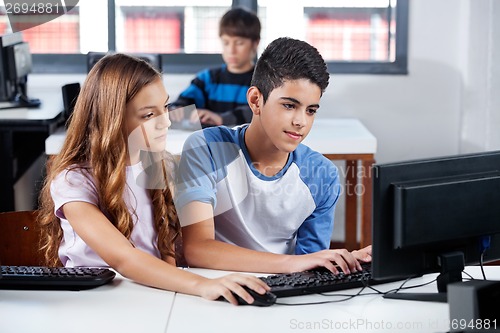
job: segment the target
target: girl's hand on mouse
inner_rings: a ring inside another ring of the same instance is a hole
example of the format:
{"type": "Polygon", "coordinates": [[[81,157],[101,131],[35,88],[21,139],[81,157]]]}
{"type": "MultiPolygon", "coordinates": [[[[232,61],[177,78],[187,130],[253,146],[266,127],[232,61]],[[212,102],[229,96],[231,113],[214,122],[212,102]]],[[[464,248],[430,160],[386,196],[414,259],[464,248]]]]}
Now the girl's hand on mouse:
{"type": "Polygon", "coordinates": [[[232,293],[236,294],[250,304],[253,303],[254,299],[242,286],[246,286],[256,291],[257,293],[262,294],[270,290],[270,287],[257,277],[245,274],[236,274],[230,274],[220,278],[210,279],[206,279],[199,284],[200,290],[199,295],[204,298],[210,300],[216,300],[222,296],[229,302],[234,305],[239,304],[232,293]]]}

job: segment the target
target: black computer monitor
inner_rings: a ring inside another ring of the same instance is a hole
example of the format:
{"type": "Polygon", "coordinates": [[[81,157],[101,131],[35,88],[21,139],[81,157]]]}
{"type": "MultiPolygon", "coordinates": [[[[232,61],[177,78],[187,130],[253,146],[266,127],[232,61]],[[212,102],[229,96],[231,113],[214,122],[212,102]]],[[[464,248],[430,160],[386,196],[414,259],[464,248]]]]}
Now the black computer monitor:
{"type": "Polygon", "coordinates": [[[40,105],[40,100],[28,98],[27,93],[27,85],[28,75],[32,69],[32,59],[28,43],[24,42],[21,33],[13,33],[0,36],[0,65],[1,69],[0,74],[0,108],[32,107],[36,107],[40,105]]]}
{"type": "Polygon", "coordinates": [[[446,287],[448,283],[462,281],[461,273],[465,265],[474,265],[480,263],[482,248],[489,247],[484,254],[484,262],[500,259],[500,151],[495,151],[438,158],[417,160],[398,163],[374,165],[373,171],[373,254],[372,273],[374,279],[388,279],[413,277],[440,271],[438,278],[438,293],[433,294],[393,293],[385,297],[408,299],[440,301],[446,301],[446,287]]]}
{"type": "MultiPolygon", "coordinates": [[[[160,72],[162,71],[162,67],[161,56],[160,54],[144,53],[126,53],[129,55],[143,60],[147,62],[160,72]]],[[[87,55],[87,71],[89,72],[94,65],[102,58],[108,54],[112,53],[100,52],[89,52],[87,55]]]]}

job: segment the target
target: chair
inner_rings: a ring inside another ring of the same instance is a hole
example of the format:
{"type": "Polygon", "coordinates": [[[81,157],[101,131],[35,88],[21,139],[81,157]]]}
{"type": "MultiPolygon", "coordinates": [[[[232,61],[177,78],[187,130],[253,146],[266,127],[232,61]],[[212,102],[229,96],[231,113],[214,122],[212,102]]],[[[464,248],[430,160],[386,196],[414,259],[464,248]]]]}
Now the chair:
{"type": "Polygon", "coordinates": [[[37,211],[14,211],[12,212],[4,212],[0,213],[0,261],[2,265],[26,265],[30,266],[42,265],[43,261],[43,256],[39,249],[39,243],[40,233],[36,219],[37,211]]]}

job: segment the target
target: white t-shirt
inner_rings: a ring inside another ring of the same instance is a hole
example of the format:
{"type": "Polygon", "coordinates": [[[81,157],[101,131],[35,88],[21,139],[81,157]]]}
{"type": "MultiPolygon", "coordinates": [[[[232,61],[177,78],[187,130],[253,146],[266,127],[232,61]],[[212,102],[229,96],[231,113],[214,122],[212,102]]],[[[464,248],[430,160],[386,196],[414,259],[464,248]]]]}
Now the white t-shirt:
{"type": "MultiPolygon", "coordinates": [[[[63,265],[67,267],[86,266],[110,266],[95,253],[76,233],[66,219],[61,208],[65,203],[78,201],[91,203],[99,208],[106,216],[106,212],[101,209],[93,177],[85,169],[71,168],[60,173],[51,184],[51,194],[55,204],[55,214],[60,219],[63,232],[63,238],[59,248],[59,257],[63,265]]],[[[135,247],[160,258],[157,246],[157,234],[154,229],[152,203],[148,190],[138,185],[136,179],[143,171],[141,163],[126,168],[126,188],[122,196],[132,216],[134,226],[131,234],[130,241],[135,247]]]]}
{"type": "Polygon", "coordinates": [[[301,144],[290,154],[287,163],[280,172],[273,176],[266,176],[259,171],[252,161],[245,144],[245,133],[248,126],[244,125],[232,129],[224,126],[212,127],[194,133],[185,141],[177,176],[176,208],[179,212],[186,204],[195,201],[212,204],[214,213],[215,239],[253,250],[283,254],[306,254],[328,249],[334,224],[334,211],[341,189],[339,181],[338,171],[334,164],[322,155],[301,144]]]}

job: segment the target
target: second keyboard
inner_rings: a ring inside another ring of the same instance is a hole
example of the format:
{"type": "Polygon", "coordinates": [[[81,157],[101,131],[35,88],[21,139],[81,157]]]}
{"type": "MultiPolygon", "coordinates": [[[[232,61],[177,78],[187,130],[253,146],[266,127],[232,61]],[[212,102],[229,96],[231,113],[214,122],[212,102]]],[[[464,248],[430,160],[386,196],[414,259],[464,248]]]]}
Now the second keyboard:
{"type": "Polygon", "coordinates": [[[285,297],[309,294],[329,292],[362,287],[382,283],[372,279],[370,265],[365,265],[362,265],[362,271],[349,274],[340,273],[336,275],[325,269],[321,269],[285,274],[278,274],[260,278],[271,287],[271,292],[278,297],[285,297]]]}
{"type": "Polygon", "coordinates": [[[14,289],[49,290],[81,290],[94,288],[111,282],[114,278],[116,273],[106,268],[86,267],[49,267],[27,266],[0,266],[0,289],[14,289]]]}

